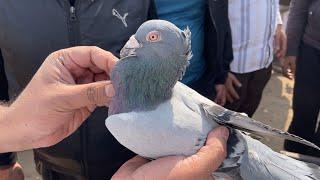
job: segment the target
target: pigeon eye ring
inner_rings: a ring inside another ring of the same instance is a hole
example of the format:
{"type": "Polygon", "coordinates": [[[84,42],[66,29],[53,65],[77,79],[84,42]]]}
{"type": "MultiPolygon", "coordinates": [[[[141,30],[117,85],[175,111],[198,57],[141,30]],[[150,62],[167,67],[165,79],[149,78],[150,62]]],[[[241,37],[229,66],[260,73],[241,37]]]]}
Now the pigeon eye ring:
{"type": "Polygon", "coordinates": [[[157,42],[161,40],[161,37],[159,32],[157,31],[152,31],[148,33],[146,37],[147,41],[152,42],[157,42]]]}

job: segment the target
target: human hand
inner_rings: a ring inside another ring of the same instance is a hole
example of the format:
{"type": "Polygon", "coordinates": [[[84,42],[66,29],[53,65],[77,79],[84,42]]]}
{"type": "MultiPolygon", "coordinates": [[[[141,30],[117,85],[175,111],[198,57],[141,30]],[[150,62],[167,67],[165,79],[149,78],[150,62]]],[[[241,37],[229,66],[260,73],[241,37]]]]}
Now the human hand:
{"type": "Polygon", "coordinates": [[[276,55],[277,58],[280,59],[284,58],[287,52],[287,38],[286,34],[282,25],[278,25],[276,31],[274,47],[274,51],[276,55]]]}
{"type": "Polygon", "coordinates": [[[295,56],[289,56],[285,58],[284,58],[282,66],[282,70],[283,76],[284,76],[292,80],[294,77],[296,70],[296,63],[297,57],[295,56]]]}
{"type": "Polygon", "coordinates": [[[139,156],[137,156],[130,160],[125,163],[115,174],[112,179],[114,180],[133,179],[149,179],[158,180],[166,179],[173,180],[178,179],[191,180],[195,179],[200,180],[205,180],[212,179],[212,173],[217,170],[222,163],[225,159],[227,154],[227,150],[226,145],[229,134],[229,131],[224,127],[218,127],[209,133],[206,145],[201,148],[196,154],[189,157],[179,156],[173,156],[161,158],[153,161],[149,161],[139,156]]]}
{"type": "Polygon", "coordinates": [[[96,47],[76,47],[74,48],[64,49],[53,53],[49,55],[26,88],[12,105],[10,105],[4,113],[7,120],[9,130],[0,134],[0,143],[8,139],[15,139],[19,143],[12,147],[8,146],[0,146],[0,152],[13,151],[17,151],[34,148],[47,147],[56,144],[74,132],[94,110],[98,106],[106,106],[114,95],[113,85],[108,81],[110,72],[117,60],[111,53],[96,47]],[[15,128],[16,132],[9,132],[15,128]],[[5,150],[1,148],[9,148],[5,150]]]}
{"type": "Polygon", "coordinates": [[[234,74],[230,73],[228,73],[228,76],[225,84],[227,92],[226,94],[226,98],[228,102],[232,103],[236,100],[240,99],[240,97],[235,88],[236,86],[236,88],[240,88],[242,85],[239,80],[238,80],[234,74]]]}
{"type": "Polygon", "coordinates": [[[3,180],[22,180],[24,179],[24,175],[21,165],[18,163],[14,163],[16,164],[10,165],[12,166],[0,167],[0,179],[3,180]]]}
{"type": "Polygon", "coordinates": [[[226,103],[226,89],[225,85],[221,84],[219,84],[215,86],[216,94],[215,102],[221,106],[224,106],[226,103]]]}

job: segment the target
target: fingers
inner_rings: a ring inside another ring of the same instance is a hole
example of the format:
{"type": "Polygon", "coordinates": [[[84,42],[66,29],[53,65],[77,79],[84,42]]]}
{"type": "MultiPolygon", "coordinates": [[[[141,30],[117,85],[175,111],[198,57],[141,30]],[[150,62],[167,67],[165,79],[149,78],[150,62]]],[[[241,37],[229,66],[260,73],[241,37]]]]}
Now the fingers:
{"type": "Polygon", "coordinates": [[[220,84],[215,86],[216,91],[216,95],[215,102],[221,106],[224,106],[226,102],[226,89],[225,85],[220,84]]]}
{"type": "Polygon", "coordinates": [[[235,77],[237,76],[232,75],[231,77],[232,83],[238,87],[241,87],[242,85],[240,81],[235,77]]]}
{"type": "Polygon", "coordinates": [[[237,99],[241,98],[239,96],[239,95],[235,89],[234,86],[230,86],[228,89],[229,94],[232,98],[237,99]]]}
{"type": "Polygon", "coordinates": [[[229,135],[229,131],[224,127],[219,127],[212,131],[209,135],[205,146],[202,147],[196,154],[186,158],[182,161],[178,161],[175,167],[179,167],[172,170],[169,177],[173,179],[181,179],[181,177],[185,177],[182,179],[210,179],[212,173],[217,170],[222,163],[225,159],[227,154],[227,140],[229,135]]]}
{"type": "Polygon", "coordinates": [[[293,79],[294,75],[288,66],[287,64],[287,66],[282,68],[282,70],[283,76],[291,80],[293,79]]]}
{"type": "Polygon", "coordinates": [[[201,148],[197,154],[196,155],[198,160],[197,164],[205,169],[209,172],[213,172],[219,168],[219,167],[225,159],[227,154],[227,141],[229,136],[229,132],[227,128],[223,127],[218,127],[211,132],[209,133],[207,141],[205,146],[201,148]]]}
{"type": "Polygon", "coordinates": [[[283,76],[289,78],[287,79],[292,79],[291,75],[290,74],[289,62],[286,58],[283,62],[282,68],[282,72],[283,76]]]}
{"type": "Polygon", "coordinates": [[[158,159],[154,161],[149,162],[141,157],[136,157],[130,160],[123,165],[117,172],[112,179],[146,179],[161,179],[187,179],[210,179],[212,173],[221,165],[225,158],[227,154],[227,146],[226,148],[227,140],[229,135],[229,131],[224,127],[219,127],[212,131],[209,135],[205,146],[200,149],[196,154],[186,158],[181,156],[171,156],[158,159]]]}
{"type": "Polygon", "coordinates": [[[228,102],[233,103],[234,101],[234,100],[230,94],[229,93],[228,91],[226,94],[226,98],[228,102]]]}
{"type": "Polygon", "coordinates": [[[80,77],[82,76],[82,72],[89,69],[95,73],[101,73],[102,71],[106,72],[106,74],[110,75],[112,69],[116,63],[117,62],[117,58],[111,53],[102,49],[98,48],[99,47],[81,46],[83,47],[75,47],[67,49],[61,50],[63,64],[75,78],[80,77]]]}
{"type": "Polygon", "coordinates": [[[100,81],[102,82],[98,82],[87,84],[77,85],[67,86],[64,93],[66,94],[64,100],[69,107],[65,107],[67,108],[76,109],[84,107],[91,107],[92,105],[99,106],[108,106],[111,100],[115,93],[112,85],[110,81],[100,81]]]}
{"type": "Polygon", "coordinates": [[[121,180],[126,179],[130,177],[134,174],[137,169],[149,162],[149,161],[139,156],[135,156],[135,157],[131,159],[121,166],[112,178],[112,180],[121,180]]]}
{"type": "Polygon", "coordinates": [[[281,41],[280,38],[281,38],[280,33],[278,30],[277,33],[276,33],[274,41],[275,41],[274,44],[274,50],[277,54],[279,52],[280,48],[281,41]]]}
{"type": "Polygon", "coordinates": [[[226,97],[224,96],[223,98],[223,95],[220,95],[215,98],[215,103],[216,103],[221,106],[224,106],[226,103],[226,97]]]}
{"type": "Polygon", "coordinates": [[[292,80],[294,77],[294,76],[296,69],[296,57],[292,56],[288,56],[290,57],[285,58],[282,66],[282,70],[283,76],[288,78],[292,80]]]}
{"type": "Polygon", "coordinates": [[[275,39],[274,47],[275,53],[277,58],[280,59],[284,57],[286,53],[287,49],[287,39],[286,34],[283,29],[283,27],[282,25],[278,25],[276,32],[275,39]]]}
{"type": "Polygon", "coordinates": [[[276,55],[278,59],[280,59],[284,58],[285,54],[286,56],[287,48],[287,41],[286,36],[283,32],[280,36],[279,34],[279,42],[277,43],[280,43],[276,46],[278,46],[277,52],[276,50],[276,55]]]}
{"type": "Polygon", "coordinates": [[[227,91],[226,93],[226,97],[227,101],[231,103],[235,101],[233,100],[240,99],[240,97],[235,88],[236,87],[240,88],[242,85],[240,81],[236,78],[236,76],[231,73],[230,74],[229,72],[228,77],[226,84],[227,91]]]}
{"type": "Polygon", "coordinates": [[[215,101],[218,105],[223,106],[226,104],[226,93],[221,91],[219,91],[216,96],[215,101]]]}
{"type": "Polygon", "coordinates": [[[284,58],[287,52],[287,38],[285,34],[284,33],[281,43],[281,52],[279,56],[279,59],[284,58]]]}

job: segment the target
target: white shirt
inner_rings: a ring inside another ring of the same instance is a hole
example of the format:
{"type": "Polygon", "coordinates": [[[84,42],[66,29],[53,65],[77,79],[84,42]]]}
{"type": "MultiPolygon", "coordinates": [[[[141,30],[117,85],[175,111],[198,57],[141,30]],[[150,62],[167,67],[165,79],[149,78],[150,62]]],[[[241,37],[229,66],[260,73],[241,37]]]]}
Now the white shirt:
{"type": "Polygon", "coordinates": [[[274,38],[276,30],[278,24],[282,24],[281,16],[279,10],[279,0],[229,0],[229,16],[232,33],[234,59],[230,66],[232,72],[239,73],[247,73],[259,70],[268,67],[272,63],[273,59],[274,38]]]}

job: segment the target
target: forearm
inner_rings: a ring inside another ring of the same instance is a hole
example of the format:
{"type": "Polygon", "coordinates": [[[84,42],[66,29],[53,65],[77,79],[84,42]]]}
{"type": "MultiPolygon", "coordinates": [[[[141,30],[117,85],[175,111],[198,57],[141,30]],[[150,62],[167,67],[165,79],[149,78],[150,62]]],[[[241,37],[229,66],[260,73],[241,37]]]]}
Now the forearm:
{"type": "Polygon", "coordinates": [[[276,24],[278,25],[282,25],[283,23],[281,15],[279,5],[278,7],[277,13],[276,24]]]}

